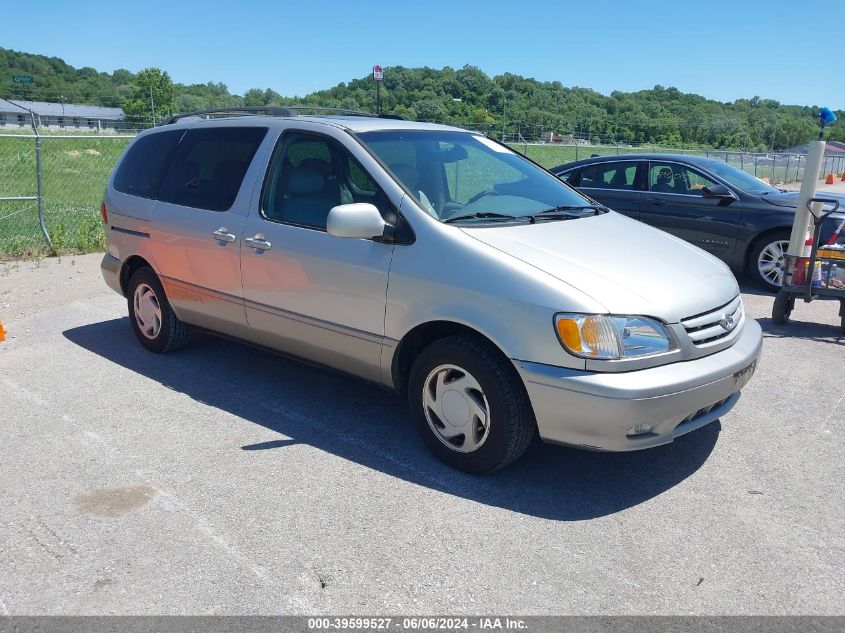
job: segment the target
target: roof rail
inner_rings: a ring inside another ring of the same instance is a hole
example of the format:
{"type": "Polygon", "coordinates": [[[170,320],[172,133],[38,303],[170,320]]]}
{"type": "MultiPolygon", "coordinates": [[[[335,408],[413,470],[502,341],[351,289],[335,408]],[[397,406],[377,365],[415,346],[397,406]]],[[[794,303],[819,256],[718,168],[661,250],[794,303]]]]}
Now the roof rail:
{"type": "Polygon", "coordinates": [[[292,117],[312,111],[318,114],[328,114],[396,119],[403,119],[399,115],[387,113],[379,115],[362,111],[349,109],[304,105],[292,105],[288,106],[249,106],[218,108],[194,111],[175,115],[164,121],[160,125],[172,124],[182,119],[192,117],[207,117],[211,115],[265,115],[281,117],[292,117]]]}
{"type": "Polygon", "coordinates": [[[252,114],[259,115],[263,114],[273,116],[295,116],[292,111],[284,107],[268,106],[243,106],[241,107],[231,107],[200,110],[177,114],[162,122],[161,125],[165,125],[175,123],[182,119],[192,117],[198,117],[210,115],[235,114],[252,114]]]}

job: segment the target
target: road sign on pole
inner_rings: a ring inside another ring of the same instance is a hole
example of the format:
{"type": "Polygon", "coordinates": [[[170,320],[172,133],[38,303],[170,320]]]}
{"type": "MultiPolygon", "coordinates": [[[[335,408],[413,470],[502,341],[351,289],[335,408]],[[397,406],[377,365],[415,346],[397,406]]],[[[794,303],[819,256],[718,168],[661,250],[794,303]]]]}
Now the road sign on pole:
{"type": "Polygon", "coordinates": [[[384,73],[383,68],[379,65],[375,65],[373,68],[373,77],[376,82],[376,113],[380,114],[381,107],[380,96],[380,86],[382,82],[384,77],[384,73]]]}
{"type": "Polygon", "coordinates": [[[33,83],[33,77],[28,75],[14,75],[12,78],[13,83],[25,84],[29,84],[33,83]]]}

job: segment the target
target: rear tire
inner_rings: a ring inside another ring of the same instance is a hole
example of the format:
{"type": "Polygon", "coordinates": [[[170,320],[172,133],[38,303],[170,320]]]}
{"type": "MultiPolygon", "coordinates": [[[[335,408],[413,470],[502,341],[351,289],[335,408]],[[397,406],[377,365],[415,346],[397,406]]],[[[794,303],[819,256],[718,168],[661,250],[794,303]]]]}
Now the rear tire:
{"type": "Polygon", "coordinates": [[[131,327],[141,345],[150,351],[158,353],[166,353],[178,350],[187,344],[191,330],[189,325],[179,320],[169,303],[159,279],[151,268],[143,267],[133,272],[127,287],[128,308],[131,327]]]}
{"type": "Polygon", "coordinates": [[[440,460],[455,468],[471,473],[491,472],[510,464],[522,455],[532,440],[536,424],[529,399],[519,376],[510,361],[485,341],[471,336],[457,335],[435,341],[423,350],[414,363],[408,382],[408,397],[411,414],[418,432],[426,445],[440,460]]]}
{"type": "Polygon", "coordinates": [[[783,283],[783,276],[785,272],[785,257],[791,235],[789,230],[777,230],[758,238],[752,245],[748,252],[747,271],[755,285],[771,292],[778,292],[783,283]]]}
{"type": "Polygon", "coordinates": [[[779,325],[783,325],[789,322],[792,310],[794,309],[795,297],[790,293],[780,290],[775,298],[772,309],[772,319],[775,324],[779,325]]]}

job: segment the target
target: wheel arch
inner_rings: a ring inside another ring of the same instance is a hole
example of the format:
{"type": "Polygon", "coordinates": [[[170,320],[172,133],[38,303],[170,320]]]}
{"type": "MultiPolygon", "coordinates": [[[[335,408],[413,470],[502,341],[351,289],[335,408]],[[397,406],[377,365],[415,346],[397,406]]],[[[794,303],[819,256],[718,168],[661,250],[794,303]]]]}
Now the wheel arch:
{"type": "Polygon", "coordinates": [[[438,319],[418,324],[406,333],[399,342],[393,354],[390,367],[390,372],[393,388],[403,393],[407,385],[407,380],[415,360],[426,347],[437,340],[457,335],[466,335],[482,341],[500,354],[504,358],[510,362],[510,358],[498,344],[488,336],[474,328],[461,322],[445,319],[438,319]]]}
{"type": "Polygon", "coordinates": [[[120,286],[124,296],[126,296],[129,281],[134,273],[140,268],[147,267],[154,270],[153,266],[143,257],[139,255],[133,255],[126,259],[126,260],[121,267],[119,279],[120,281],[120,286]]]}

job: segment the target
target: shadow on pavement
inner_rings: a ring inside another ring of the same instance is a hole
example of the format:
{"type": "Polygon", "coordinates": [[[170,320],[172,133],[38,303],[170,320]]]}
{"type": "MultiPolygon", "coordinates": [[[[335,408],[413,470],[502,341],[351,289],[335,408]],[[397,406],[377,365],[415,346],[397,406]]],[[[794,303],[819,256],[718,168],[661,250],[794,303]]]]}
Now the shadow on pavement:
{"type": "Polygon", "coordinates": [[[155,355],[139,347],[132,334],[126,317],[73,328],[62,333],[69,341],[106,359],[201,402],[287,437],[246,446],[232,446],[232,451],[252,450],[272,454],[300,442],[415,484],[488,505],[553,520],[577,521],[605,516],[642,503],[675,486],[697,470],[713,450],[721,428],[718,422],[682,437],[670,445],[633,453],[595,453],[535,442],[518,462],[499,472],[484,476],[471,476],[445,466],[428,453],[412,429],[403,400],[377,386],[334,372],[216,337],[198,337],[187,349],[172,355],[155,355]]]}
{"type": "Polygon", "coordinates": [[[739,275],[737,278],[739,283],[740,291],[743,294],[765,297],[769,297],[773,302],[775,295],[775,293],[768,290],[764,290],[759,287],[753,282],[748,279],[746,275],[739,275]]]}
{"type": "Polygon", "coordinates": [[[777,325],[770,317],[756,318],[762,329],[766,338],[788,338],[809,340],[826,343],[845,345],[845,334],[840,326],[813,322],[790,320],[787,324],[777,325]]]}

